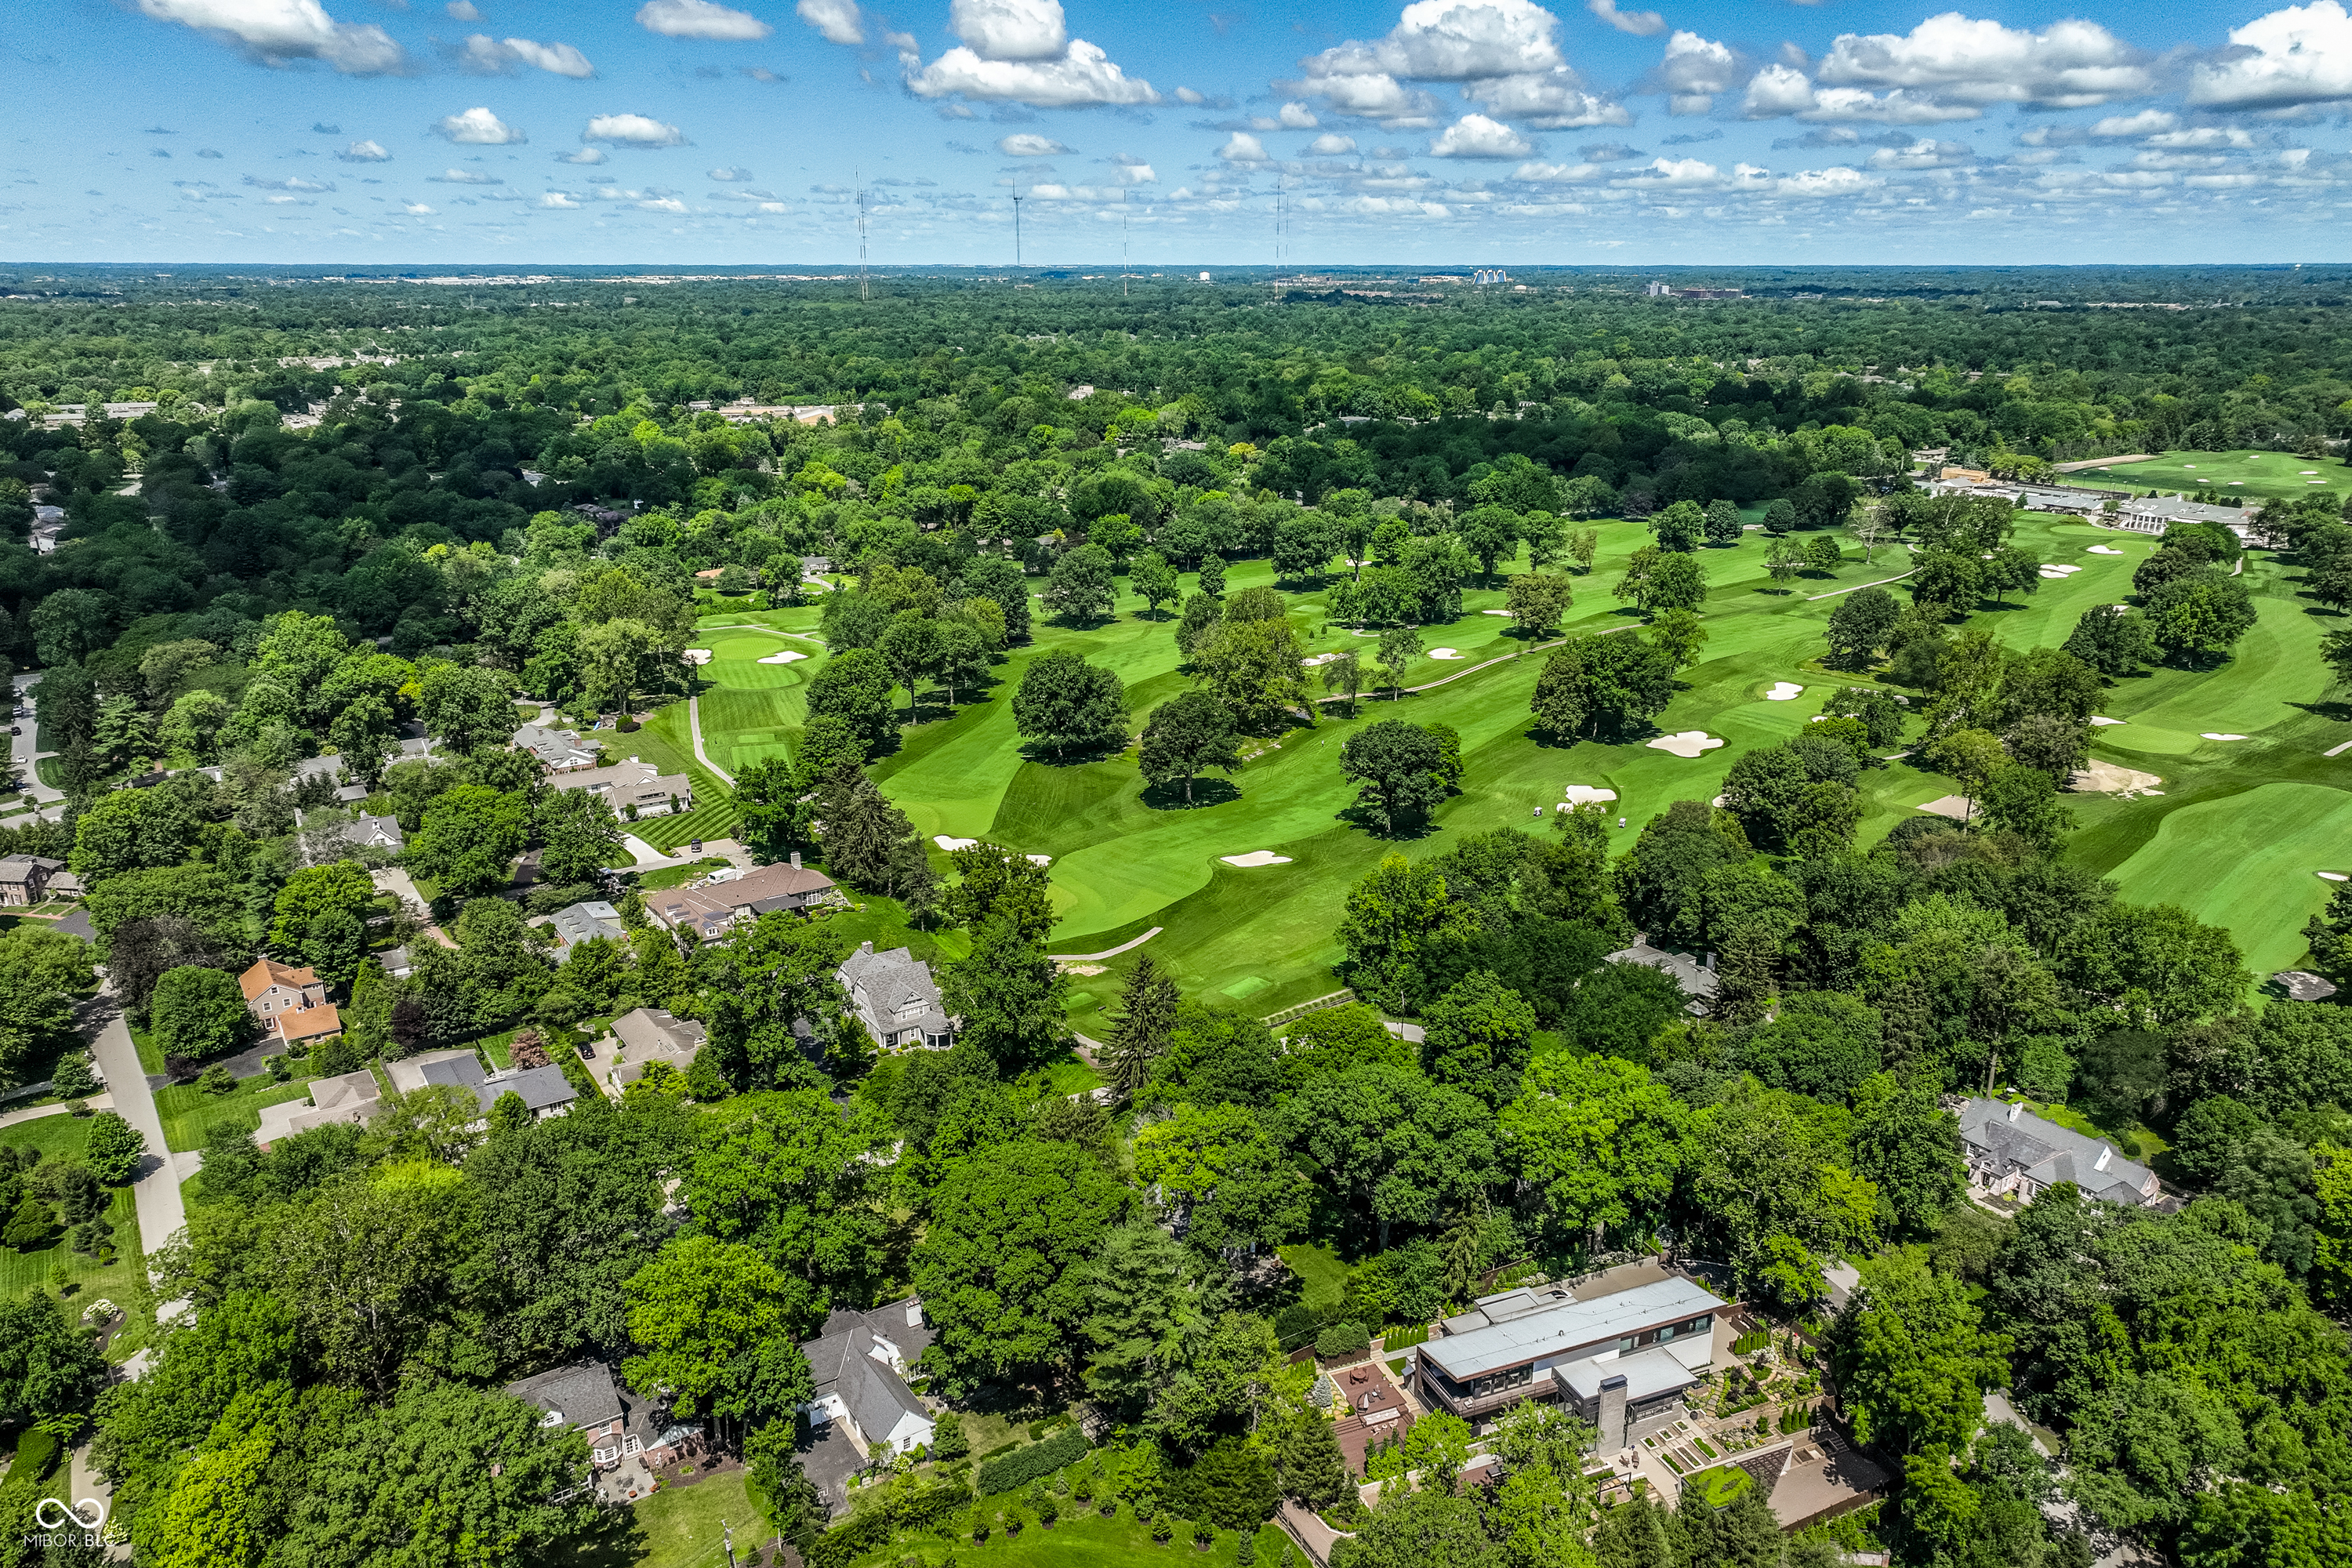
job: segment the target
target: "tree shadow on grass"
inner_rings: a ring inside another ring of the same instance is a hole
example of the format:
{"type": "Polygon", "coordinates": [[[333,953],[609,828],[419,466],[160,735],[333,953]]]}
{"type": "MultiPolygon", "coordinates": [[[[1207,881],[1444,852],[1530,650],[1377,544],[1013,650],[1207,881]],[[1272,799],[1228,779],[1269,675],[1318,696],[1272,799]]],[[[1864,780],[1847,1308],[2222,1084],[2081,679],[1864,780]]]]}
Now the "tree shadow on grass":
{"type": "Polygon", "coordinates": [[[1150,785],[1141,793],[1140,801],[1148,808],[1158,811],[1178,811],[1203,809],[1241,799],[1242,790],[1227,779],[1196,776],[1192,781],[1191,801],[1186,800],[1182,782],[1150,785]]]}
{"type": "Polygon", "coordinates": [[[2352,722],[2352,702],[2323,700],[2315,702],[2288,702],[2288,706],[2301,710],[2321,719],[2339,722],[2352,722]]]}

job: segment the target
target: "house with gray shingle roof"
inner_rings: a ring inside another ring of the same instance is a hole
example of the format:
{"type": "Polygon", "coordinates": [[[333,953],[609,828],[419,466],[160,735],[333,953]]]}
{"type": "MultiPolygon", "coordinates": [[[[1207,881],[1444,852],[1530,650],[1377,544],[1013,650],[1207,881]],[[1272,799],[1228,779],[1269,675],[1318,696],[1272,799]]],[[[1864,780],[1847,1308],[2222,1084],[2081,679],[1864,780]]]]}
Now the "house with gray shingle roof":
{"type": "Polygon", "coordinates": [[[1718,981],[1711,963],[1704,963],[1688,955],[1656,949],[1639,936],[1631,947],[1604,954],[1604,962],[1612,963],[1634,963],[1657,970],[1674,979],[1687,999],[1686,1011],[1700,1015],[1717,994],[1718,981]]]}
{"type": "Polygon", "coordinates": [[[898,1454],[932,1442],[935,1419],[904,1380],[908,1367],[932,1342],[932,1331],[923,1320],[921,1300],[911,1297],[866,1312],[838,1308],[829,1316],[818,1339],[803,1345],[815,1380],[815,1398],[803,1407],[813,1425],[837,1424],[862,1454],[869,1454],[875,1444],[887,1440],[898,1454]]]}
{"type": "Polygon", "coordinates": [[[2154,1206],[2162,1200],[2160,1183],[2152,1169],[2122,1157],[2108,1142],[2073,1131],[2025,1110],[2021,1105],[1973,1097],[1965,1102],[1958,1115],[1959,1131],[1970,1184],[1979,1192],[2029,1202],[2057,1183],[2073,1183],[2089,1198],[2137,1206],[2154,1206]]]}
{"type": "Polygon", "coordinates": [[[945,1013],[942,999],[927,963],[913,959],[906,947],[877,952],[869,940],[841,964],[835,973],[869,1036],[882,1049],[918,1048],[945,1049],[952,1045],[956,1024],[945,1013]]]}

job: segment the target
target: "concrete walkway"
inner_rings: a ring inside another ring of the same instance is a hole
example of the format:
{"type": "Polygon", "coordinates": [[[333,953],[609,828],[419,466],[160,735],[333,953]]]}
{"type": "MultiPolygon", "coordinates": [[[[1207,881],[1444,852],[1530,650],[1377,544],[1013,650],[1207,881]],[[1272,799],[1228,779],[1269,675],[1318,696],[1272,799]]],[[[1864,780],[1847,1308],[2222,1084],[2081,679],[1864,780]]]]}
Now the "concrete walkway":
{"type": "Polygon", "coordinates": [[[698,694],[689,696],[689,730],[694,755],[704,766],[731,787],[737,784],[734,776],[722,769],[709,758],[705,750],[698,717],[698,694]]]}
{"type": "MultiPolygon", "coordinates": [[[[0,1114],[0,1128],[38,1119],[71,1113],[71,1103],[62,1102],[55,1104],[33,1107],[0,1114]]],[[[114,1109],[111,1091],[102,1091],[89,1098],[86,1103],[92,1111],[114,1109]]]]}
{"type": "Polygon", "coordinates": [[[379,891],[393,893],[412,905],[419,917],[430,919],[430,907],[404,868],[390,867],[371,872],[371,881],[379,891]]]}
{"type": "Polygon", "coordinates": [[[113,1109],[144,1137],[147,1149],[132,1188],[144,1252],[152,1256],[185,1229],[185,1212],[176,1171],[171,1158],[152,1089],[139,1058],[125,1018],[111,992],[104,992],[84,1009],[84,1022],[100,1024],[91,1051],[110,1087],[113,1109]]]}

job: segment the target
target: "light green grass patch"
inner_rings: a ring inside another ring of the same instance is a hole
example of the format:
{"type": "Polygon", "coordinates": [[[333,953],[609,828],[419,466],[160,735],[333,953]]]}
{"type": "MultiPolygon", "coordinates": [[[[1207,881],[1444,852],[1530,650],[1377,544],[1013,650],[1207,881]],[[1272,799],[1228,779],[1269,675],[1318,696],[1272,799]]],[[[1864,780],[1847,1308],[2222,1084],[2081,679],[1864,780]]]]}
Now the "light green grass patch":
{"type": "Polygon", "coordinates": [[[2332,885],[2315,876],[2319,869],[2341,869],[2352,835],[2352,794],[2313,784],[2276,783],[2171,812],[2148,843],[2110,874],[2133,902],[2178,904],[2206,923],[2230,929],[2257,976],[2294,966],[2308,948],[2300,928],[2326,903],[2332,885]]]}
{"type": "Polygon", "coordinates": [[[1331,1248],[1306,1244],[1280,1247],[1276,1253],[1302,1283],[1302,1300],[1310,1306],[1336,1305],[1342,1298],[1349,1267],[1331,1248]]]}
{"type": "MultiPolygon", "coordinates": [[[[951,1538],[936,1534],[900,1542],[854,1561],[862,1568],[912,1563],[937,1568],[951,1556],[960,1563],[1034,1564],[1041,1568],[1123,1568],[1155,1560],[1219,1565],[1235,1563],[1241,1538],[1236,1532],[1221,1530],[1208,1552],[1199,1552],[1192,1542],[1190,1523],[1173,1521],[1175,1534],[1164,1547],[1152,1541],[1150,1526],[1139,1522],[1123,1506],[1115,1518],[1106,1519],[1064,1500],[1062,1518],[1051,1531],[1033,1522],[1015,1537],[997,1529],[984,1545],[976,1545],[966,1533],[951,1538]]],[[[1256,1533],[1256,1559],[1263,1568],[1286,1568],[1299,1560],[1296,1550],[1278,1528],[1269,1524],[1256,1533]]]]}
{"type": "Polygon", "coordinates": [[[240,1080],[236,1090],[215,1096],[192,1083],[173,1085],[157,1091],[154,1097],[168,1146],[175,1152],[200,1148],[211,1126],[222,1121],[240,1122],[249,1131],[257,1129],[262,1107],[307,1098],[309,1079],[299,1079],[280,1083],[263,1073],[240,1080]]]}
{"type": "Polygon", "coordinates": [[[2147,462],[2081,470],[2063,478],[2065,483],[2096,489],[2185,492],[2193,500],[2216,500],[2225,497],[2249,500],[2318,493],[2352,494],[2352,474],[2340,458],[2304,458],[2286,453],[2239,449],[2231,451],[2178,451],[2162,454],[2147,462]]]}

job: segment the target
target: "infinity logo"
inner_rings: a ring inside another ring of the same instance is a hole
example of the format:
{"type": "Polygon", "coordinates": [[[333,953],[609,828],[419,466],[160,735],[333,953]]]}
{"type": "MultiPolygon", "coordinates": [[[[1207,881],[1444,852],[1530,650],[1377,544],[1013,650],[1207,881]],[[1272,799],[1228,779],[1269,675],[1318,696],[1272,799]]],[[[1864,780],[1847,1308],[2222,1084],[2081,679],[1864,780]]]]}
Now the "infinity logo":
{"type": "Polygon", "coordinates": [[[84,1499],[70,1504],[55,1498],[44,1497],[36,1507],[36,1519],[41,1529],[52,1531],[64,1529],[69,1524],[89,1531],[97,1531],[104,1524],[108,1510],[105,1501],[96,1499],[84,1499]]]}

